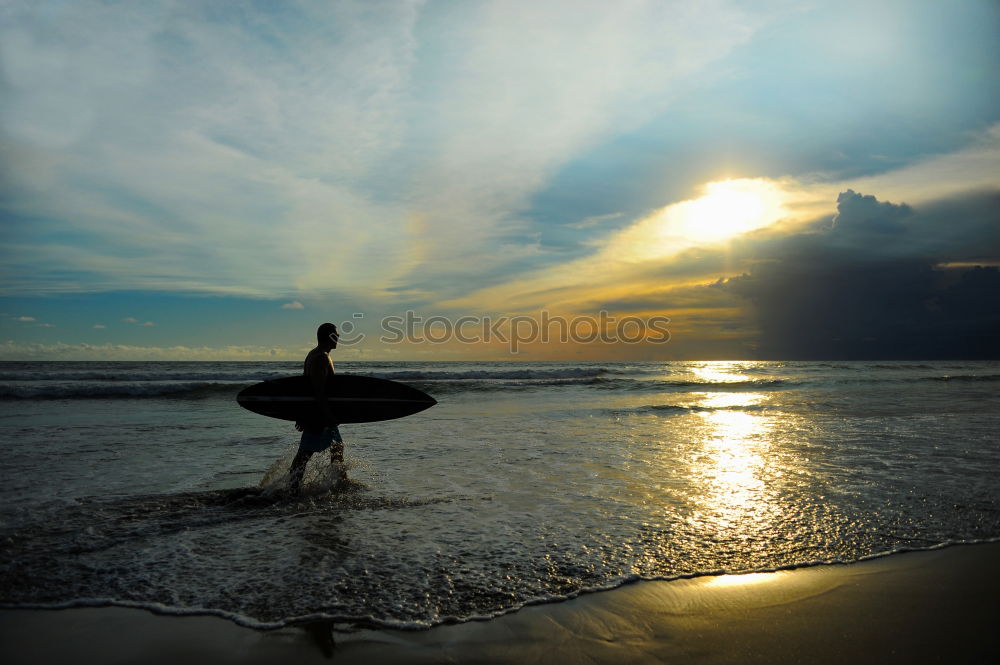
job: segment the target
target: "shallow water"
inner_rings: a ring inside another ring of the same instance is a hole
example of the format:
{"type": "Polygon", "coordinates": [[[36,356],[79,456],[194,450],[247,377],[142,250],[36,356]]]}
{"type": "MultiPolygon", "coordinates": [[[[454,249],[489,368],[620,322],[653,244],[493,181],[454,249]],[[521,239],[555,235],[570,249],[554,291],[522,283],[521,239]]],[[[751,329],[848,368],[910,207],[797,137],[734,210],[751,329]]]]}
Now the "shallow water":
{"type": "Polygon", "coordinates": [[[610,363],[606,364],[420,363],[338,363],[338,371],[395,378],[423,389],[439,400],[435,408],[401,420],[343,427],[351,485],[334,489],[327,456],[314,455],[304,496],[293,500],[283,491],[284,471],[298,441],[290,423],[254,415],[235,405],[235,392],[252,382],[299,372],[296,363],[0,363],[0,431],[3,435],[0,505],[0,600],[4,605],[136,604],[168,611],[219,613],[250,625],[271,627],[308,616],[413,627],[502,613],[529,603],[557,599],[634,580],[860,559],[890,551],[1000,538],[1000,440],[1000,362],[854,363],[610,363]]]}

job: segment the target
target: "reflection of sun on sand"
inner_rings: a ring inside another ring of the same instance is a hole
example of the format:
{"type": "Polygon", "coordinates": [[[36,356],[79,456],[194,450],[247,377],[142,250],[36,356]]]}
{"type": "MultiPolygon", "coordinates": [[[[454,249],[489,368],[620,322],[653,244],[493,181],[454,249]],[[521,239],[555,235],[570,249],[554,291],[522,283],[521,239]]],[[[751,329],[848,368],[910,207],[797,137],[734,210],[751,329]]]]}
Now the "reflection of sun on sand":
{"type": "Polygon", "coordinates": [[[705,584],[709,586],[718,587],[746,586],[778,581],[782,578],[772,573],[745,573],[747,574],[724,575],[710,578],[705,584]]]}

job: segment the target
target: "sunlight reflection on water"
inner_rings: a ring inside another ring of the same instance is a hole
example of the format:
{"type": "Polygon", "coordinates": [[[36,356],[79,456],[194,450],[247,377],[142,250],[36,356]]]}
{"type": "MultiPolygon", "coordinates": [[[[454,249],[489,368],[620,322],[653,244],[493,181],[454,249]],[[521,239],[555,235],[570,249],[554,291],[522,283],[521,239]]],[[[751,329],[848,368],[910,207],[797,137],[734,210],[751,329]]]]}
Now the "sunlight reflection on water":
{"type": "MultiPolygon", "coordinates": [[[[775,418],[739,409],[743,407],[758,406],[766,400],[766,396],[759,393],[723,393],[697,393],[695,405],[706,410],[696,413],[699,421],[692,425],[693,435],[690,440],[699,450],[689,458],[691,462],[687,471],[693,486],[701,489],[692,497],[696,507],[688,521],[700,528],[708,528],[722,538],[747,537],[762,530],[769,531],[780,518],[783,508],[777,483],[782,474],[770,456],[775,445],[775,418]]],[[[716,362],[691,369],[700,378],[718,383],[745,381],[748,377],[736,370],[737,363],[716,362]]],[[[802,462],[797,458],[786,454],[781,456],[783,464],[802,462]]]]}
{"type": "Polygon", "coordinates": [[[726,361],[717,361],[713,362],[709,362],[699,365],[692,365],[689,370],[698,378],[706,383],[733,383],[746,381],[751,378],[744,374],[738,374],[735,370],[741,363],[730,362],[726,361]]]}
{"type": "Polygon", "coordinates": [[[771,445],[766,436],[771,426],[762,417],[741,412],[710,412],[698,414],[705,423],[706,431],[701,439],[702,453],[689,470],[694,483],[703,487],[699,510],[692,516],[695,521],[713,523],[720,533],[739,529],[744,522],[751,518],[758,521],[775,511],[777,498],[768,486],[766,454],[771,445]]]}

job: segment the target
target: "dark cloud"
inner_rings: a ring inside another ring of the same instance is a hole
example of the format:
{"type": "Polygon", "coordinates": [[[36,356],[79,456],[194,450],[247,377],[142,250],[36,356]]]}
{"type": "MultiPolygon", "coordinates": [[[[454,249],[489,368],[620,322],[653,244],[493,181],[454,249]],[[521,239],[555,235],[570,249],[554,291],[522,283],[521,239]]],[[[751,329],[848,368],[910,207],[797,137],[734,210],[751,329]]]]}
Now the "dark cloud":
{"type": "Polygon", "coordinates": [[[822,220],[809,232],[782,238],[761,235],[741,248],[755,267],[744,275],[718,283],[717,287],[743,296],[755,305],[760,333],[758,352],[764,358],[881,358],[1000,358],[1000,271],[995,267],[970,264],[1000,264],[1000,192],[979,192],[913,209],[847,190],[838,197],[838,214],[831,220],[822,220]]]}
{"type": "Polygon", "coordinates": [[[849,248],[864,247],[868,242],[892,241],[906,232],[905,220],[913,214],[912,209],[906,205],[897,205],[887,202],[879,202],[874,196],[858,194],[851,190],[839,194],[837,201],[838,214],[833,218],[833,231],[828,238],[838,246],[849,248]]]}

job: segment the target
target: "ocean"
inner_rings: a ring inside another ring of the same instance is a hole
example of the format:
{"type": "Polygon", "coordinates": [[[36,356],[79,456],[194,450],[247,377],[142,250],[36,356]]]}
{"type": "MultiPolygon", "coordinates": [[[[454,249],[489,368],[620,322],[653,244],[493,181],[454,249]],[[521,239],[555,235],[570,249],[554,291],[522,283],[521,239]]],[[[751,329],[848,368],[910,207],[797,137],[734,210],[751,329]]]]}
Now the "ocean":
{"type": "Polygon", "coordinates": [[[353,626],[418,627],[497,616],[530,604],[552,602],[637,581],[857,561],[894,552],[1000,539],[1000,362],[741,362],[622,363],[337,362],[337,372],[396,379],[422,389],[439,400],[433,409],[396,421],[342,426],[350,485],[334,488],[327,454],[312,457],[303,494],[295,499],[282,490],[299,435],[290,423],[259,416],[237,407],[235,393],[251,383],[301,372],[298,362],[3,362],[0,371],[0,607],[130,606],[177,614],[215,614],[255,628],[273,628],[316,618],[353,626]]]}

